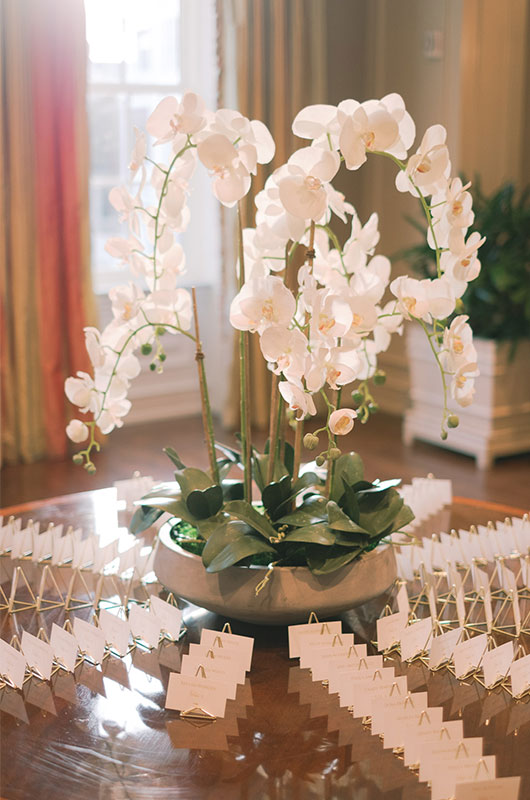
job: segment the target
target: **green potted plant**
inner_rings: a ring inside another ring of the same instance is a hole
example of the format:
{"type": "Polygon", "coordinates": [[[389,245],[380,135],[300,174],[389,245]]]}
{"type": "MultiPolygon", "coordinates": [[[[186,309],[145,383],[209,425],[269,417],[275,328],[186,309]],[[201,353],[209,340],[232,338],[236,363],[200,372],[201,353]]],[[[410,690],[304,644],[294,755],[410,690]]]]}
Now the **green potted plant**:
{"type": "MultiPolygon", "coordinates": [[[[404,434],[407,441],[418,438],[474,455],[480,468],[488,468],[496,457],[530,451],[530,374],[528,367],[530,360],[530,186],[518,193],[513,183],[508,182],[489,194],[483,191],[477,178],[472,190],[474,215],[471,231],[479,230],[486,238],[480,250],[481,273],[468,285],[457,312],[467,315],[475,335],[475,345],[480,363],[480,376],[476,377],[477,399],[472,409],[462,409],[459,414],[463,424],[445,440],[440,440],[434,419],[441,405],[432,384],[436,377],[433,373],[424,341],[409,326],[407,340],[411,380],[412,405],[406,415],[404,434]]],[[[432,276],[435,265],[432,250],[423,242],[404,251],[403,255],[417,274],[427,277],[432,276]]]]}
{"type": "MultiPolygon", "coordinates": [[[[107,250],[130,266],[138,280],[110,291],[114,319],[103,331],[87,328],[85,341],[95,372],[66,379],[66,394],[88,420],[73,419],[66,430],[73,442],[86,442],[73,460],[93,473],[98,429],[105,434],[121,424],[130,407],[126,392],[144,356],[153,372],[162,370],[166,356],[162,334],[182,335],[194,341],[209,471],[184,464],[175,449],[166,448],[175,468],[175,481],[156,487],[141,500],[131,528],[139,534],[166,513],[172,518],[160,534],[154,569],[162,583],[184,598],[227,615],[263,623],[301,621],[313,608],[328,617],[384,592],[394,579],[395,567],[391,536],[408,525],[413,516],[396,489],[399,480],[366,480],[358,453],[341,453],[340,438],[352,430],[356,418],[365,423],[376,408],[373,389],[385,378],[377,368],[377,357],[406,322],[417,326],[428,341],[443,383],[442,434],[459,423],[450,404],[467,405],[473,398],[474,353],[471,328],[461,316],[448,326],[462,279],[441,271],[443,253],[452,253],[452,221],[438,242],[433,224],[440,205],[452,209],[461,196],[449,179],[450,163],[445,130],[440,124],[427,129],[416,152],[407,157],[416,129],[401,97],[395,94],[362,103],[349,99],[337,106],[317,105],[303,109],[294,120],[293,133],[310,141],[272,174],[256,198],[256,228],[239,231],[238,292],[231,305],[230,320],[239,335],[241,447],[227,447],[215,441],[195,294],[177,286],[184,264],[183,250],[175,239],[190,218],[186,202],[190,177],[199,161],[211,173],[213,194],[227,207],[237,206],[249,189],[257,164],[271,160],[275,146],[265,125],[229,110],[209,111],[198,96],[189,91],[180,99],[169,97],[162,100],[147,121],[147,132],[169,150],[163,158],[148,150],[146,136],[138,131],[131,163],[133,190],[118,186],[108,198],[129,226],[128,237],[109,240],[107,250]],[[388,157],[396,166],[396,188],[419,199],[436,256],[437,272],[433,279],[398,278],[390,283],[390,261],[375,251],[379,238],[376,213],[363,225],[353,207],[330,183],[342,164],[355,170],[372,157],[388,157]],[[264,453],[253,447],[249,422],[248,357],[250,335],[257,335],[272,376],[270,430],[264,453]],[[316,414],[314,395],[320,395],[328,412],[321,428],[305,433],[303,420],[316,414]],[[333,213],[349,223],[352,234],[340,243],[329,223],[333,213]],[[142,198],[149,170],[157,201],[150,205],[142,198]],[[314,463],[302,464],[303,449],[315,452],[314,463]],[[293,447],[286,436],[286,422],[295,427],[293,447]],[[392,299],[382,300],[388,286],[392,299]],[[240,480],[228,477],[240,469],[240,480]],[[430,202],[442,192],[443,202],[430,202]]],[[[474,259],[481,237],[471,236],[464,245],[474,259]]],[[[458,233],[466,233],[459,219],[458,233]]]]}

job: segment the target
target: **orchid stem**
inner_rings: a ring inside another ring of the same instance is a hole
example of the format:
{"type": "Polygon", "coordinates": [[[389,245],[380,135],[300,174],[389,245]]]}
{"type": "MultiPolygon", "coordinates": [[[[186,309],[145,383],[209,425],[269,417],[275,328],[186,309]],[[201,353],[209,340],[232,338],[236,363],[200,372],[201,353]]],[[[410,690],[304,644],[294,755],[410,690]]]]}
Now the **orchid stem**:
{"type": "Polygon", "coordinates": [[[197,309],[196,290],[194,286],[191,290],[195,325],[196,343],[196,349],[195,358],[197,365],[201,398],[202,417],[205,440],[207,444],[210,467],[212,478],[216,484],[220,484],[220,480],[215,451],[215,442],[211,409],[206,378],[206,373],[204,363],[204,355],[200,338],[199,322],[197,309]]]}
{"type": "Polygon", "coordinates": [[[280,404],[281,397],[278,389],[279,379],[279,375],[273,374],[271,384],[270,422],[269,423],[269,457],[267,473],[267,484],[269,484],[274,480],[274,476],[278,446],[278,439],[280,404]]]}
{"type": "MultiPolygon", "coordinates": [[[[239,337],[240,375],[240,414],[241,436],[242,458],[244,470],[244,498],[247,502],[251,502],[252,498],[251,447],[250,414],[249,345],[249,331],[240,331],[239,337]]],[[[238,202],[238,236],[239,258],[239,290],[244,285],[245,279],[244,249],[241,210],[241,204],[238,202]]]]}

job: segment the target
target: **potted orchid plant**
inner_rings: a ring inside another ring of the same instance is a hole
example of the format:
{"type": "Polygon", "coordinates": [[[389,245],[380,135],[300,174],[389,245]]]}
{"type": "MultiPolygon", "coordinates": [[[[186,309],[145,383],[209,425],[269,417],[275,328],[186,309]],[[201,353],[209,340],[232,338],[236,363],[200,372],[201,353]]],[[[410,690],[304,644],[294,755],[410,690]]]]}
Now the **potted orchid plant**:
{"type": "MultiPolygon", "coordinates": [[[[256,198],[256,227],[242,231],[239,203],[249,190],[258,163],[269,163],[276,149],[267,127],[232,110],[209,111],[197,95],[187,91],[180,100],[170,96],[161,101],[147,121],[146,128],[157,144],[170,143],[172,155],[167,163],[147,157],[146,135],[138,132],[131,164],[132,192],[124,187],[111,190],[109,200],[129,227],[129,237],[109,240],[107,251],[129,265],[139,281],[110,291],[114,320],[102,331],[86,328],[86,344],[95,372],[66,379],[66,395],[90,420],[73,419],[66,430],[73,441],[87,443],[73,459],[93,473],[97,429],[106,434],[120,426],[131,405],[126,396],[130,381],[140,372],[140,355],[151,357],[151,369],[159,369],[165,360],[162,333],[186,336],[195,342],[209,472],[183,464],[176,450],[166,448],[175,468],[175,481],[157,487],[140,501],[130,529],[139,534],[166,512],[174,518],[164,543],[176,543],[202,563],[201,571],[210,577],[235,566],[268,566],[259,590],[282,568],[303,569],[317,582],[367,563],[371,555],[392,549],[377,547],[410,522],[413,516],[395,488],[399,481],[366,481],[358,453],[341,453],[340,437],[350,432],[356,419],[366,422],[375,408],[374,387],[385,378],[377,368],[377,358],[407,321],[419,326],[426,336],[441,377],[443,400],[441,436],[459,423],[448,402],[467,406],[473,396],[473,377],[478,373],[471,329],[461,315],[447,325],[463,283],[476,276],[476,252],[483,240],[475,235],[466,241],[457,208],[468,200],[465,188],[450,178],[450,160],[442,125],[428,128],[416,153],[407,157],[415,137],[415,124],[396,93],[377,100],[305,107],[294,120],[293,133],[310,141],[272,174],[256,198]],[[194,291],[177,287],[185,257],[176,237],[186,227],[190,213],[186,203],[189,179],[199,162],[210,172],[214,194],[225,207],[237,207],[239,224],[238,290],[230,309],[230,323],[239,332],[241,448],[228,447],[215,441],[194,291]],[[435,256],[436,275],[424,280],[401,276],[390,282],[391,261],[375,252],[379,238],[377,213],[363,225],[352,205],[331,184],[341,166],[357,171],[369,157],[385,157],[396,163],[396,188],[418,198],[425,215],[427,240],[435,256]],[[272,373],[271,418],[268,442],[262,454],[252,445],[249,420],[248,357],[250,335],[258,335],[261,351],[272,373]],[[304,432],[304,420],[316,414],[315,395],[322,397],[327,417],[315,432],[304,432]],[[341,244],[330,225],[334,214],[350,225],[351,235],[341,244]],[[141,199],[149,172],[158,200],[150,206],[141,199]],[[287,415],[295,425],[294,446],[286,438],[287,415]],[[302,464],[303,449],[317,453],[314,462],[302,464]],[[241,469],[241,481],[227,478],[233,468],[241,469]]],[[[372,561],[363,599],[385,589],[394,577],[387,555],[387,566],[378,572],[372,561]]],[[[158,562],[163,572],[167,554],[158,562]]]]}

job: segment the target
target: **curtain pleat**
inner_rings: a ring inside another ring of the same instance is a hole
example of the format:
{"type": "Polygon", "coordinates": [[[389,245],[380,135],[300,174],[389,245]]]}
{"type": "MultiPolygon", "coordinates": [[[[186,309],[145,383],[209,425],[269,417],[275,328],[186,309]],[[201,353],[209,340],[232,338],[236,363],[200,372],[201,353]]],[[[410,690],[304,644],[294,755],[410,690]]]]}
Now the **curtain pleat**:
{"type": "MultiPolygon", "coordinates": [[[[293,151],[305,143],[295,139],[291,129],[292,121],[299,110],[309,104],[325,102],[326,84],[325,17],[325,0],[222,0],[217,4],[222,34],[219,38],[221,50],[231,39],[226,33],[227,26],[235,25],[238,110],[250,119],[260,119],[268,126],[276,143],[276,154],[272,164],[259,167],[252,188],[243,205],[243,224],[251,227],[254,223],[255,208],[254,199],[273,170],[285,162],[293,151]]],[[[270,376],[260,350],[258,338],[252,335],[250,348],[251,396],[251,419],[254,426],[265,429],[269,421],[270,376]]],[[[238,402],[237,359],[235,359],[225,419],[226,424],[233,426],[238,424],[238,402]]],[[[223,89],[226,85],[226,76],[221,75],[220,105],[223,105],[223,89]]],[[[221,52],[220,65],[228,63],[221,52]]]]}
{"type": "Polygon", "coordinates": [[[82,328],[94,319],[88,248],[88,141],[86,119],[86,50],[83,0],[4,0],[0,13],[2,33],[1,69],[2,115],[0,123],[2,158],[1,204],[6,228],[0,263],[1,320],[2,440],[4,461],[29,462],[45,457],[63,457],[68,450],[64,430],[68,412],[63,389],[66,376],[88,367],[82,328]]]}

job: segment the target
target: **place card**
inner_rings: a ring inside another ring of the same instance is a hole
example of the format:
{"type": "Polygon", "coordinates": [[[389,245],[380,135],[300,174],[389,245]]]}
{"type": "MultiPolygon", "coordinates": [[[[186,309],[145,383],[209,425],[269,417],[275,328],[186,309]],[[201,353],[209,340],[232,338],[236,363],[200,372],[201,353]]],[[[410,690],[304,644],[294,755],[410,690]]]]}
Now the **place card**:
{"type": "Polygon", "coordinates": [[[431,781],[436,770],[440,768],[440,762],[451,761],[458,761],[459,757],[472,758],[477,760],[483,755],[483,739],[479,736],[462,739],[458,742],[454,740],[447,740],[435,742],[423,743],[420,748],[419,762],[420,764],[419,781],[431,781]]]}
{"type": "Polygon", "coordinates": [[[385,668],[375,672],[371,675],[347,687],[340,696],[340,705],[353,706],[353,716],[357,718],[371,716],[373,705],[383,698],[388,698],[396,694],[404,698],[408,692],[406,676],[395,676],[393,668],[385,668]]]}
{"type": "Polygon", "coordinates": [[[160,621],[161,625],[161,630],[173,640],[178,640],[182,632],[182,611],[176,606],[169,603],[155,595],[151,595],[150,600],[150,609],[160,621]]]}
{"type": "Polygon", "coordinates": [[[94,625],[75,616],[73,629],[74,635],[78,643],[80,650],[84,656],[88,656],[94,663],[100,663],[103,659],[105,648],[105,636],[102,630],[94,625]]]}
{"type": "Polygon", "coordinates": [[[362,680],[373,675],[375,671],[383,669],[383,660],[382,656],[375,655],[363,657],[356,659],[352,657],[334,664],[330,669],[328,673],[328,689],[330,694],[340,692],[346,683],[362,680]]]}
{"type": "Polygon", "coordinates": [[[530,655],[523,657],[512,662],[510,669],[510,673],[512,692],[515,697],[519,697],[530,689],[530,655]]]}
{"type": "Polygon", "coordinates": [[[457,783],[455,789],[455,800],[518,800],[520,789],[521,777],[512,777],[496,778],[489,780],[462,782],[457,783]]]}
{"type": "Polygon", "coordinates": [[[409,615],[410,611],[410,606],[406,583],[402,583],[397,593],[397,598],[396,596],[398,611],[400,613],[409,615]]]}
{"type": "Polygon", "coordinates": [[[21,689],[23,684],[26,667],[26,659],[24,655],[6,642],[6,641],[0,638],[0,675],[11,682],[17,688],[21,689]]]}
{"type": "Polygon", "coordinates": [[[421,711],[426,710],[428,706],[428,696],[427,692],[419,692],[411,693],[406,690],[405,695],[395,691],[393,694],[383,698],[379,697],[372,701],[372,708],[371,715],[372,719],[371,728],[372,734],[384,734],[385,723],[388,719],[388,715],[400,715],[409,711],[413,712],[411,718],[415,716],[419,717],[421,711]]]}
{"type": "Polygon", "coordinates": [[[97,536],[92,535],[81,541],[74,541],[71,565],[73,569],[84,569],[93,564],[97,548],[97,536]]]}
{"type": "Polygon", "coordinates": [[[308,623],[288,626],[289,648],[289,658],[298,658],[300,655],[300,644],[301,638],[322,636],[326,634],[340,634],[342,631],[342,625],[341,621],[328,621],[323,623],[319,622],[308,623]]]}
{"type": "Polygon", "coordinates": [[[419,718],[417,725],[412,725],[407,728],[405,732],[404,755],[404,762],[405,766],[412,766],[419,763],[421,749],[424,744],[440,742],[441,741],[450,741],[461,740],[463,737],[463,724],[462,720],[451,720],[444,722],[440,725],[432,724],[426,716],[419,718]]]}
{"type": "Polygon", "coordinates": [[[218,683],[224,684],[227,692],[227,699],[235,700],[238,684],[230,673],[224,668],[217,663],[218,659],[210,659],[199,662],[189,655],[182,655],[180,674],[188,676],[197,677],[200,672],[201,676],[218,683]]]}
{"type": "Polygon", "coordinates": [[[400,641],[401,655],[402,660],[406,661],[426,651],[428,643],[432,635],[432,617],[427,617],[412,624],[401,633],[400,641]]]}
{"type": "Polygon", "coordinates": [[[361,658],[367,659],[367,644],[353,644],[353,645],[342,647],[335,646],[322,651],[318,653],[318,657],[315,657],[311,667],[312,681],[321,681],[328,680],[329,676],[333,671],[336,665],[343,662],[358,663],[361,658]]]}
{"type": "Polygon", "coordinates": [[[354,637],[352,633],[343,633],[339,634],[333,634],[316,637],[302,637],[300,641],[300,668],[312,668],[313,664],[321,657],[321,653],[341,647],[352,647],[354,644],[354,637]]]}
{"type": "Polygon", "coordinates": [[[119,539],[116,539],[105,546],[98,548],[95,552],[93,562],[91,569],[93,573],[100,573],[104,571],[106,567],[118,558],[119,539]]]}
{"type": "Polygon", "coordinates": [[[21,643],[21,649],[27,664],[31,670],[36,672],[45,680],[50,680],[53,663],[53,652],[50,644],[27,632],[23,631],[21,643]]]}
{"type": "Polygon", "coordinates": [[[453,654],[453,658],[455,669],[455,677],[461,678],[467,675],[478,667],[486,650],[488,641],[487,634],[481,634],[458,644],[455,648],[453,654]]]}
{"type": "MultiPolygon", "coordinates": [[[[202,664],[206,665],[210,660],[214,660],[218,666],[224,668],[225,672],[229,673],[238,684],[245,684],[246,674],[245,664],[235,658],[233,653],[227,648],[211,647],[195,643],[191,643],[189,647],[189,656],[198,664],[202,664]]],[[[297,666],[296,671],[298,675],[304,675],[305,673],[301,672],[297,666]]]]}
{"type": "MultiPolygon", "coordinates": [[[[381,651],[389,649],[395,645],[399,644],[403,630],[407,627],[409,611],[398,611],[397,613],[377,619],[377,649],[381,651]]],[[[408,604],[408,595],[407,597],[407,606],[408,604]]]]}
{"type": "Polygon", "coordinates": [[[238,635],[226,632],[220,632],[208,629],[202,629],[201,634],[200,644],[212,649],[217,655],[217,649],[227,650],[230,655],[244,666],[246,671],[250,671],[254,643],[254,639],[250,637],[238,635]]]}
{"type": "Polygon", "coordinates": [[[98,619],[99,628],[103,631],[105,638],[106,646],[113,650],[121,656],[123,656],[128,652],[131,633],[131,628],[129,622],[110,612],[104,609],[100,609],[98,619]]]}
{"type": "Polygon", "coordinates": [[[155,648],[158,646],[162,624],[161,620],[154,614],[136,604],[132,604],[129,609],[129,615],[128,619],[133,638],[142,640],[151,648],[155,648]]]}
{"type": "Polygon", "coordinates": [[[490,688],[507,675],[514,657],[514,643],[510,641],[485,652],[482,659],[482,666],[484,678],[484,682],[487,688],[490,688]]]}
{"type": "Polygon", "coordinates": [[[34,523],[23,529],[18,531],[12,539],[10,556],[12,560],[21,558],[26,555],[32,552],[34,539],[38,535],[39,529],[39,523],[34,523]]]}
{"type": "MultiPolygon", "coordinates": [[[[384,745],[385,748],[404,748],[407,731],[411,726],[417,727],[422,719],[428,719],[431,725],[441,727],[443,719],[443,707],[431,707],[419,710],[416,706],[412,707],[409,703],[405,706],[389,712],[384,711],[383,727],[384,745]]],[[[412,697],[416,697],[413,693],[412,697]]]]}
{"type": "Polygon", "coordinates": [[[451,660],[454,651],[463,634],[463,628],[459,627],[448,631],[431,639],[431,647],[429,652],[428,665],[430,669],[437,669],[443,664],[451,660]]]}
{"type": "Polygon", "coordinates": [[[50,643],[55,661],[61,666],[69,672],[74,672],[76,664],[78,651],[78,643],[75,637],[70,633],[53,622],[51,632],[50,643]]]}
{"type": "Polygon", "coordinates": [[[129,548],[123,552],[119,552],[119,564],[118,573],[122,575],[135,567],[136,560],[139,555],[144,544],[144,539],[135,540],[129,548]]]}
{"type": "Polygon", "coordinates": [[[476,781],[487,778],[491,779],[495,777],[496,768],[495,763],[495,756],[483,756],[478,759],[474,758],[459,758],[455,761],[445,760],[437,764],[432,778],[431,795],[431,800],[446,800],[454,795],[456,784],[468,781],[476,781]]]}
{"type": "Polygon", "coordinates": [[[182,712],[192,712],[193,710],[217,717],[224,717],[228,692],[230,692],[230,686],[204,677],[194,677],[170,672],[165,707],[182,712]]]}

